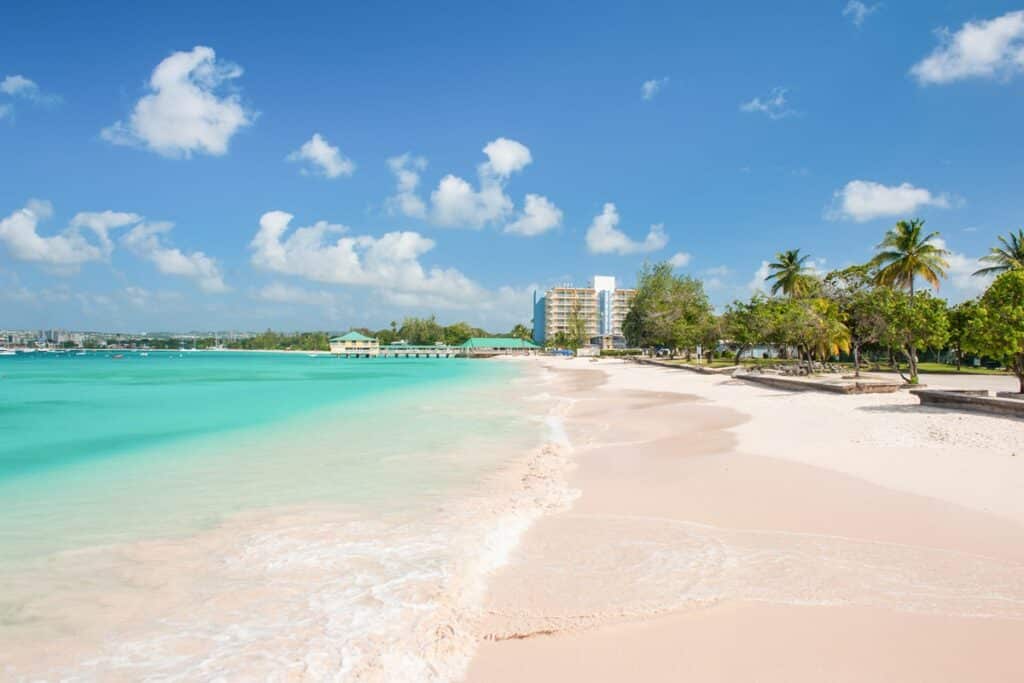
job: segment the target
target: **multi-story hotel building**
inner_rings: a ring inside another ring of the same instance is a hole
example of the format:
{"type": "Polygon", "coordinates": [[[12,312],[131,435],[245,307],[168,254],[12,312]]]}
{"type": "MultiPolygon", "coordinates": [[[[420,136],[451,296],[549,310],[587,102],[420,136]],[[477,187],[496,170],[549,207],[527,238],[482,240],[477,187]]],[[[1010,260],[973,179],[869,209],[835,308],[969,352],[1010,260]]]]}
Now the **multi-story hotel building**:
{"type": "Polygon", "coordinates": [[[580,288],[567,285],[554,287],[546,291],[542,297],[534,292],[534,341],[541,345],[561,332],[569,333],[571,321],[574,314],[583,320],[587,339],[606,348],[624,345],[622,325],[636,291],[635,289],[617,289],[615,278],[611,276],[594,276],[590,287],[580,288]]]}

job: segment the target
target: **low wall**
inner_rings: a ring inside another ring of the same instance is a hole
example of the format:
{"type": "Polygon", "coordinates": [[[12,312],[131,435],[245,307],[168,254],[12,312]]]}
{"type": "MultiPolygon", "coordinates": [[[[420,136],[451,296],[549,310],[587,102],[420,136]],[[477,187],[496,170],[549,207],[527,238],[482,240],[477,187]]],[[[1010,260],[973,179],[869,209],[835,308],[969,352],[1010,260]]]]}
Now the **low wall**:
{"type": "Polygon", "coordinates": [[[922,405],[978,412],[1020,418],[1024,418],[1024,401],[1017,399],[988,396],[988,391],[956,391],[934,390],[911,390],[912,394],[917,396],[922,405]]]}
{"type": "Polygon", "coordinates": [[[800,379],[789,377],[773,375],[736,373],[733,377],[746,381],[776,388],[797,391],[818,391],[843,394],[893,393],[899,390],[903,383],[892,383],[856,381],[839,383],[833,381],[808,379],[800,379]]]}
{"type": "Polygon", "coordinates": [[[741,367],[739,366],[731,366],[716,368],[698,365],[676,363],[646,358],[640,358],[635,361],[642,364],[653,365],[673,369],[685,370],[701,374],[716,375],[724,375],[731,374],[741,367]]]}

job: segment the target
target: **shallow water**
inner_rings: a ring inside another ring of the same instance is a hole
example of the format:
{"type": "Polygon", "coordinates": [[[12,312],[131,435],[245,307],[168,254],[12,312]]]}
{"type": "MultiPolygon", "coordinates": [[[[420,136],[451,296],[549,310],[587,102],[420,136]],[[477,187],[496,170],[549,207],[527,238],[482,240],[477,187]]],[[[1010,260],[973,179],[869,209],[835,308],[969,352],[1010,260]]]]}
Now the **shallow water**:
{"type": "Polygon", "coordinates": [[[540,378],[525,374],[520,364],[454,360],[344,360],[304,355],[154,352],[147,356],[42,356],[0,359],[0,639],[13,645],[0,653],[0,670],[13,677],[106,679],[244,677],[386,680],[399,676],[443,680],[459,672],[473,646],[467,628],[488,572],[501,563],[521,531],[546,507],[561,507],[567,495],[557,475],[558,452],[542,449],[551,400],[538,395],[540,378]]]}

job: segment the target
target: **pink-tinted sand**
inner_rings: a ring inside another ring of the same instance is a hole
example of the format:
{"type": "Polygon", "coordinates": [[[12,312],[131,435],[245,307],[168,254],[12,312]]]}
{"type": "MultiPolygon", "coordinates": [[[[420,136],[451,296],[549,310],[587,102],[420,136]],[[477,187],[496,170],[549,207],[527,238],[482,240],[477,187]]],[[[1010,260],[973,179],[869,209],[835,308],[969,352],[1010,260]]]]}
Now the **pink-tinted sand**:
{"type": "Polygon", "coordinates": [[[510,562],[491,579],[479,649],[466,678],[471,681],[720,681],[1024,681],[1024,660],[1017,653],[1024,636],[1024,504],[1011,493],[1024,491],[1023,425],[1019,422],[918,410],[908,396],[878,397],[798,396],[743,386],[730,380],[623,364],[555,363],[561,390],[574,404],[566,419],[576,465],[567,480],[582,493],[571,509],[544,518],[528,531],[510,562]]]}

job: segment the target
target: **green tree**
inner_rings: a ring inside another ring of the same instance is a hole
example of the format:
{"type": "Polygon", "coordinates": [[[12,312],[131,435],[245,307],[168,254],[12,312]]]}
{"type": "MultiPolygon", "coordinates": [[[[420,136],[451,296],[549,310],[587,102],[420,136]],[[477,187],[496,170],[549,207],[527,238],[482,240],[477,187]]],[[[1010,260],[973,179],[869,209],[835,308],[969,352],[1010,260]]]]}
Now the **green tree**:
{"type": "Polygon", "coordinates": [[[921,346],[934,349],[942,349],[948,340],[948,319],[945,301],[931,296],[927,291],[915,293],[912,297],[908,292],[886,288],[881,290],[879,302],[885,322],[880,339],[881,343],[891,348],[900,350],[906,357],[909,368],[909,378],[903,378],[913,384],[918,383],[917,347],[921,346]]]}
{"type": "Polygon", "coordinates": [[[1024,394],[1024,270],[1014,269],[999,275],[978,301],[976,312],[968,324],[966,344],[969,349],[981,354],[1002,360],[1017,375],[1020,393],[1024,394]]]}
{"type": "Polygon", "coordinates": [[[516,324],[508,334],[509,337],[523,339],[523,340],[532,341],[533,337],[532,330],[525,325],[521,324],[516,324]]]}
{"type": "Polygon", "coordinates": [[[977,301],[969,300],[951,307],[948,312],[949,334],[949,346],[954,351],[957,371],[961,371],[964,353],[967,349],[970,325],[977,313],[977,301]]]}
{"type": "Polygon", "coordinates": [[[418,345],[429,345],[443,340],[444,334],[443,328],[437,322],[434,315],[427,318],[406,317],[398,331],[399,337],[411,344],[418,345]]]}
{"type": "MultiPolygon", "coordinates": [[[[915,281],[919,275],[937,291],[940,285],[940,278],[945,276],[949,252],[940,245],[938,232],[923,234],[924,220],[914,219],[910,221],[899,221],[876,248],[879,252],[869,264],[876,268],[875,281],[879,285],[907,290],[910,294],[908,310],[912,313],[913,307],[918,300],[915,296],[915,281]]],[[[917,341],[911,338],[906,345],[899,345],[910,355],[911,381],[917,383],[917,341]]],[[[913,329],[912,324],[906,329],[913,329]]]]}
{"type": "Polygon", "coordinates": [[[976,276],[991,275],[997,275],[1007,271],[1024,269],[1024,229],[1020,229],[1015,233],[1011,232],[1006,236],[999,236],[998,239],[1001,246],[991,248],[990,253],[979,260],[993,264],[976,271],[972,274],[976,276]]]}
{"type": "Polygon", "coordinates": [[[880,341],[886,322],[882,303],[883,295],[873,283],[873,277],[868,266],[860,265],[828,273],[824,279],[824,290],[828,298],[836,303],[850,335],[850,349],[853,356],[855,377],[860,377],[861,351],[864,346],[880,341]]]}
{"type": "Polygon", "coordinates": [[[842,319],[842,315],[837,304],[825,298],[816,297],[803,299],[792,299],[775,303],[778,307],[777,320],[778,336],[786,343],[796,347],[802,359],[806,359],[808,374],[812,371],[814,357],[824,361],[842,351],[848,351],[850,335],[842,319]]]}
{"type": "Polygon", "coordinates": [[[743,352],[759,343],[768,341],[777,323],[774,314],[776,310],[763,295],[755,295],[748,301],[735,301],[728,306],[722,318],[722,332],[727,341],[735,350],[735,363],[739,365],[743,352]]]}
{"type": "Polygon", "coordinates": [[[632,347],[659,347],[691,349],[700,344],[712,309],[700,281],[685,275],[675,275],[671,264],[664,262],[652,265],[646,263],[639,274],[637,292],[623,323],[623,332],[632,347]]]}
{"type": "Polygon", "coordinates": [[[794,298],[807,296],[813,291],[814,278],[806,264],[809,259],[809,255],[800,255],[800,249],[795,249],[778,253],[774,261],[769,264],[770,274],[765,278],[765,282],[772,282],[771,294],[776,295],[781,291],[784,295],[794,298]]]}
{"type": "Polygon", "coordinates": [[[915,280],[919,276],[925,279],[935,290],[939,290],[940,278],[945,276],[945,270],[949,266],[945,257],[949,255],[948,251],[938,244],[939,232],[933,232],[923,236],[924,220],[914,219],[910,221],[898,221],[876,248],[879,252],[869,264],[876,269],[875,282],[880,285],[905,289],[913,296],[915,291],[915,280]]]}
{"type": "Polygon", "coordinates": [[[457,322],[443,328],[442,335],[442,340],[447,344],[453,346],[461,344],[470,338],[476,336],[483,336],[477,334],[478,330],[470,325],[466,322],[457,322]]]}
{"type": "Polygon", "coordinates": [[[566,337],[567,343],[566,347],[575,351],[587,343],[587,329],[588,327],[586,318],[582,311],[580,301],[575,301],[567,320],[567,324],[566,337]]]}

